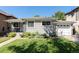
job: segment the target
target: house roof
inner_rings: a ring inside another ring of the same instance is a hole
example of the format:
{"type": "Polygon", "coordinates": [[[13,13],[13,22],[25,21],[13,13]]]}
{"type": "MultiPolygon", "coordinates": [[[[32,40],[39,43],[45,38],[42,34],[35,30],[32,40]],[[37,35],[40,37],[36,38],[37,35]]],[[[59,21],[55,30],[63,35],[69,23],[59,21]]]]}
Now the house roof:
{"type": "Polygon", "coordinates": [[[2,10],[0,10],[0,14],[2,14],[9,17],[11,16],[15,18],[17,18],[11,14],[8,13],[2,10]]]}
{"type": "Polygon", "coordinates": [[[32,21],[56,21],[56,19],[51,17],[31,17],[33,18],[29,18],[17,19],[12,19],[4,20],[7,22],[19,22],[32,21]]]}
{"type": "Polygon", "coordinates": [[[22,18],[27,21],[27,20],[30,21],[52,21],[50,20],[55,21],[56,21],[56,18],[52,17],[34,17],[30,18],[22,18]]]}
{"type": "Polygon", "coordinates": [[[39,20],[46,21],[53,20],[54,22],[52,23],[57,24],[72,24],[76,22],[68,21],[56,21],[55,19],[51,18],[27,18],[25,19],[13,19],[3,20],[10,23],[17,22],[26,22],[27,20],[32,21],[36,20],[35,21],[39,20]],[[47,20],[48,19],[50,20],[47,20]]]}
{"type": "Polygon", "coordinates": [[[6,20],[3,20],[10,23],[15,22],[25,22],[25,20],[21,19],[10,19],[6,20]]]}
{"type": "Polygon", "coordinates": [[[79,7],[77,7],[71,11],[66,13],[65,15],[72,14],[72,13],[77,11],[78,9],[79,11],[79,7]]]}

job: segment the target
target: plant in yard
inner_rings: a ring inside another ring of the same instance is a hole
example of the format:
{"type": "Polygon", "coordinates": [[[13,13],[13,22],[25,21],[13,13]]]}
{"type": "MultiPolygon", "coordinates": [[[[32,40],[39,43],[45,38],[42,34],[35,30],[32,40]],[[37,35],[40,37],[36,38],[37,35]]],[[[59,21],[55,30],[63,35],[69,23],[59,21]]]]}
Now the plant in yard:
{"type": "Polygon", "coordinates": [[[29,32],[25,32],[20,36],[23,37],[28,37],[32,34],[29,32]]]}
{"type": "Polygon", "coordinates": [[[32,38],[40,34],[37,32],[33,33],[29,32],[25,32],[20,36],[22,37],[26,37],[24,38],[28,37],[32,38]]]}
{"type": "Polygon", "coordinates": [[[8,32],[8,37],[15,37],[16,36],[16,32],[10,32],[9,34],[8,32]]]}

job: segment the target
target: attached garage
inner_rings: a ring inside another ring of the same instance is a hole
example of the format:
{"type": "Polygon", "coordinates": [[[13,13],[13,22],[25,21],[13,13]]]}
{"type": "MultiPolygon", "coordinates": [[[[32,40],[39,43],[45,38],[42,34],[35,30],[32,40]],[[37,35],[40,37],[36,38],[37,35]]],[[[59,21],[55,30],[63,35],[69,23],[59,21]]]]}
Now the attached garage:
{"type": "Polygon", "coordinates": [[[55,22],[56,30],[57,37],[58,36],[63,36],[72,35],[73,33],[73,22],[69,22],[64,21],[60,22],[55,22]]]}

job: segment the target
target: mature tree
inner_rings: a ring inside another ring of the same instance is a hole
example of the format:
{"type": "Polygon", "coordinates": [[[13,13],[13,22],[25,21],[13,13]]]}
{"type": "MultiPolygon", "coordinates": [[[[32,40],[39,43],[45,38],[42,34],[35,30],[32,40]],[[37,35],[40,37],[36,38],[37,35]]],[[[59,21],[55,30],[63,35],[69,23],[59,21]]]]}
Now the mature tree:
{"type": "Polygon", "coordinates": [[[58,19],[56,20],[65,20],[65,13],[60,11],[59,11],[55,13],[54,17],[58,19]]]}

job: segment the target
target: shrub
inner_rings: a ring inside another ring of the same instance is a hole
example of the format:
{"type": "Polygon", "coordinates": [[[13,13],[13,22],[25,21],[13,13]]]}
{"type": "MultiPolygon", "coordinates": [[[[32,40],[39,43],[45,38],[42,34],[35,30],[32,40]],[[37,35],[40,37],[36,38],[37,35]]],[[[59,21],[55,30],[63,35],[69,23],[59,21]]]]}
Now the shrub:
{"type": "Polygon", "coordinates": [[[24,37],[28,37],[32,34],[29,32],[25,32],[20,36],[24,37]]]}
{"type": "Polygon", "coordinates": [[[23,37],[35,37],[35,36],[39,34],[37,32],[33,33],[29,32],[25,32],[20,36],[23,37]]]}
{"type": "Polygon", "coordinates": [[[48,38],[50,37],[46,34],[41,34],[41,36],[43,36],[44,38],[48,38]]]}
{"type": "Polygon", "coordinates": [[[10,32],[8,35],[8,37],[15,37],[16,36],[16,32],[10,32]]]}

